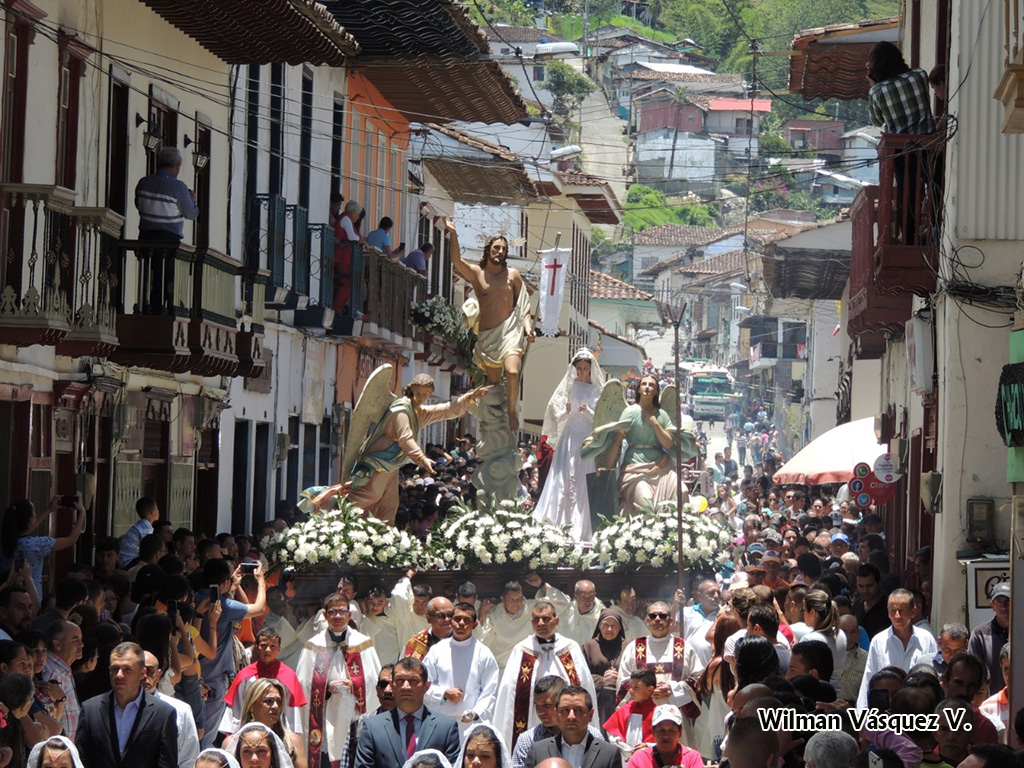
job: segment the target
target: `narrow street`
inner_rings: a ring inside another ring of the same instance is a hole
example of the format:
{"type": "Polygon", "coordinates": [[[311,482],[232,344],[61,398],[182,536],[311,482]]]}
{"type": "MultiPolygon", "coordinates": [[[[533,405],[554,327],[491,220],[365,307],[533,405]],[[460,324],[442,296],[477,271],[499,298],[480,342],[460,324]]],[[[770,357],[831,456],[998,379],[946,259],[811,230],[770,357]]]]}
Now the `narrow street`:
{"type": "MultiPolygon", "coordinates": [[[[628,154],[623,132],[626,122],[615,116],[602,90],[598,88],[585,98],[580,112],[573,116],[582,126],[583,167],[586,172],[608,181],[621,205],[625,202],[626,182],[621,169],[627,162],[628,154]]],[[[583,72],[582,58],[568,60],[577,71],[583,72]]]]}

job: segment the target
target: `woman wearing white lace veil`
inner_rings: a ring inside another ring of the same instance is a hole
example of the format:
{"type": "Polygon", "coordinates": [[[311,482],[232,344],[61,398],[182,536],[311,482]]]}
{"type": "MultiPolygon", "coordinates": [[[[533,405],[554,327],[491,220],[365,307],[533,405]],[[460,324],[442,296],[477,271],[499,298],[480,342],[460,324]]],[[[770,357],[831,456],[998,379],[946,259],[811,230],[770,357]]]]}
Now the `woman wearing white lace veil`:
{"type": "Polygon", "coordinates": [[[257,758],[259,768],[294,768],[293,762],[283,741],[267,726],[259,722],[250,722],[241,727],[238,732],[227,739],[223,748],[237,760],[240,765],[253,766],[253,757],[257,758]]]}
{"type": "Polygon", "coordinates": [[[586,475],[595,471],[593,460],[585,461],[579,456],[582,443],[593,432],[594,410],[605,382],[605,376],[593,352],[585,347],[575,353],[565,375],[553,394],[546,409],[542,433],[555,450],[544,487],[535,509],[535,518],[549,520],[559,526],[570,526],[571,536],[578,541],[590,541],[592,530],[586,475]]]}
{"type": "Polygon", "coordinates": [[[84,764],[74,743],[66,737],[58,735],[37,743],[32,749],[26,762],[26,768],[41,768],[45,757],[48,764],[62,768],[84,768],[84,764]]]}
{"type": "Polygon", "coordinates": [[[197,757],[194,764],[194,768],[242,768],[234,756],[222,749],[212,748],[207,748],[201,752],[197,757]]]}
{"type": "Polygon", "coordinates": [[[461,749],[454,768],[511,768],[512,762],[510,753],[500,733],[490,725],[477,723],[467,730],[461,749]]]}
{"type": "Polygon", "coordinates": [[[426,749],[415,752],[403,765],[402,768],[453,768],[445,755],[438,750],[430,749],[426,749]]]}

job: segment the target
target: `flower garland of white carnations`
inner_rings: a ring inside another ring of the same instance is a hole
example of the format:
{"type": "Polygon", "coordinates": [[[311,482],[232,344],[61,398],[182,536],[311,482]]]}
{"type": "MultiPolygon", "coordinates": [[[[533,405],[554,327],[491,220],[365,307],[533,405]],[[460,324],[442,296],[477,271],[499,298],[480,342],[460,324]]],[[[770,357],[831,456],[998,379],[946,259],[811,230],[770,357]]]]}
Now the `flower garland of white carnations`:
{"type": "Polygon", "coordinates": [[[529,570],[580,567],[583,557],[582,546],[572,541],[566,529],[560,528],[547,521],[535,519],[530,511],[524,511],[518,501],[505,500],[498,503],[480,502],[476,511],[461,505],[454,506],[439,527],[432,532],[428,545],[435,561],[443,562],[448,569],[471,569],[514,566],[529,570]]]}
{"type": "Polygon", "coordinates": [[[420,566],[426,568],[440,567],[418,539],[366,513],[343,498],[338,498],[339,509],[314,513],[305,521],[264,539],[261,545],[270,566],[292,566],[299,570],[307,570],[323,565],[355,567],[361,565],[380,570],[403,570],[411,566],[420,566]]]}
{"type": "MultiPolygon", "coordinates": [[[[674,503],[666,502],[632,517],[615,519],[595,534],[587,563],[591,567],[597,566],[609,572],[634,571],[644,567],[659,568],[675,565],[678,559],[677,546],[678,519],[674,503]]],[[[682,553],[690,568],[717,570],[730,561],[732,534],[731,529],[702,514],[695,512],[689,504],[684,504],[682,512],[682,553]]]]}

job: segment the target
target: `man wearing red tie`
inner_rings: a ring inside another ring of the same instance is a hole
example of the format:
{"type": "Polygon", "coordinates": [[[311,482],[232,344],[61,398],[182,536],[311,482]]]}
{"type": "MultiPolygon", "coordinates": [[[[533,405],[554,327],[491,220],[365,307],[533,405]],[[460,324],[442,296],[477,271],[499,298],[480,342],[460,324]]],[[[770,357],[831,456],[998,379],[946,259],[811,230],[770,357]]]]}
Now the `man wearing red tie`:
{"type": "Polygon", "coordinates": [[[432,712],[423,705],[425,694],[430,685],[426,668],[418,659],[407,657],[395,663],[392,681],[397,707],[393,710],[370,717],[364,722],[356,750],[354,768],[392,768],[403,763],[417,751],[432,749],[441,751],[453,765],[459,755],[459,740],[458,723],[452,718],[432,712]]]}

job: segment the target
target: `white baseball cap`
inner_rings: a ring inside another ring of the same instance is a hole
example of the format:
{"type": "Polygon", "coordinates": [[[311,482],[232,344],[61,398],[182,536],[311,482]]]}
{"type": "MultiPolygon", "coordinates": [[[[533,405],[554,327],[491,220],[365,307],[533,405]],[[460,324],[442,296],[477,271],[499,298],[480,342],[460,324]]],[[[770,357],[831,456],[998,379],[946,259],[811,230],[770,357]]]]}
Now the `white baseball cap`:
{"type": "Polygon", "coordinates": [[[677,706],[670,704],[663,704],[657,706],[654,711],[652,719],[652,727],[657,725],[662,722],[668,721],[672,722],[681,727],[683,722],[681,711],[677,706]]]}

